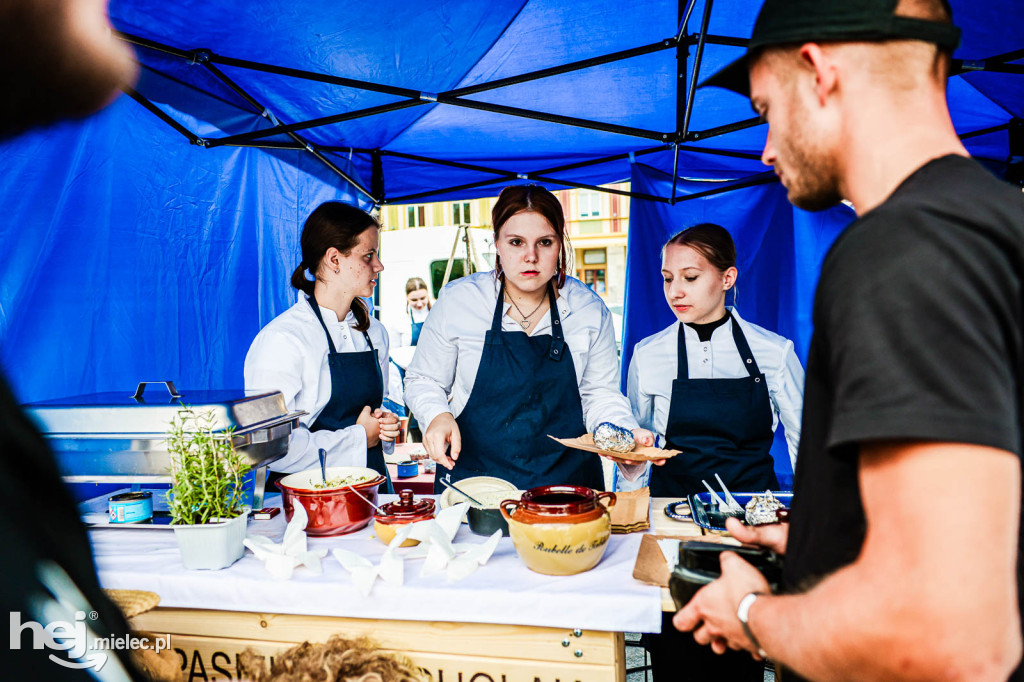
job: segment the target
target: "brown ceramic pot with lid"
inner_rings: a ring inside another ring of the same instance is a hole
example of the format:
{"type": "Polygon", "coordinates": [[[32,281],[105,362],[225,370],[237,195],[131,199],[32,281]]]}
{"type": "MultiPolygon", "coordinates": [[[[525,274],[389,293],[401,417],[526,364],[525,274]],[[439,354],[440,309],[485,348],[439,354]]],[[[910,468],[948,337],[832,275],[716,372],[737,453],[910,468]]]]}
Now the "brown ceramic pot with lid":
{"type": "MultiPolygon", "coordinates": [[[[374,528],[378,539],[388,545],[394,538],[399,526],[419,521],[433,518],[435,514],[435,500],[424,498],[416,500],[412,490],[404,489],[399,492],[399,500],[382,505],[374,515],[374,528]]],[[[402,548],[419,544],[418,540],[408,539],[401,544],[402,548]]]]}
{"type": "Polygon", "coordinates": [[[540,573],[551,575],[569,575],[584,572],[596,566],[606,550],[610,534],[610,520],[609,509],[615,505],[615,493],[595,491],[582,486],[552,485],[525,490],[520,500],[506,500],[501,503],[502,514],[508,522],[510,534],[518,554],[528,568],[540,573]]]}

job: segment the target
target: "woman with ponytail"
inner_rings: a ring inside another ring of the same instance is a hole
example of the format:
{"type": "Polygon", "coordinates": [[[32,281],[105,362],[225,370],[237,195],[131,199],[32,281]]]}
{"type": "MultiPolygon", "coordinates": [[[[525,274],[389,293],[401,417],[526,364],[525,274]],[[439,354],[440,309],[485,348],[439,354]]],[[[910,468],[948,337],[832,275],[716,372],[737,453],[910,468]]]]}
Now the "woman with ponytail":
{"type": "Polygon", "coordinates": [[[307,413],[291,436],[287,455],[269,466],[276,472],[294,472],[318,466],[318,450],[326,450],[330,466],[368,466],[387,476],[382,443],[390,448],[399,431],[397,416],[380,410],[386,392],[388,372],[388,336],[382,324],[371,316],[364,298],[372,296],[378,274],[384,269],[378,257],[379,226],[373,217],[357,208],[338,202],[325,202],[306,219],[301,238],[302,259],[291,278],[291,285],[300,292],[298,302],[263,328],[253,342],[246,357],[244,371],[246,390],[281,390],[290,411],[301,410],[307,413]]]}

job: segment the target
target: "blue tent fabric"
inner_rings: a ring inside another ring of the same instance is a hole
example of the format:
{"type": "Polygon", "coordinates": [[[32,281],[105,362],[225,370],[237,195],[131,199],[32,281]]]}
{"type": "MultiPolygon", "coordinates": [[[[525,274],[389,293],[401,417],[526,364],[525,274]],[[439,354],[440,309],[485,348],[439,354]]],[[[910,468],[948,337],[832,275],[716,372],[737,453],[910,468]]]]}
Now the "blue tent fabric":
{"type": "MultiPolygon", "coordinates": [[[[744,319],[793,340],[800,361],[805,364],[810,341],[813,294],[824,255],[840,232],[856,217],[845,204],[820,213],[809,213],[791,206],[784,190],[777,182],[669,205],[640,199],[633,200],[631,207],[622,352],[622,387],[625,391],[626,375],[635,344],[676,321],[665,299],[661,271],[661,246],[677,231],[699,223],[712,222],[728,229],[737,247],[737,296],[733,303],[744,319]]],[[[640,164],[634,164],[631,179],[633,189],[660,197],[672,182],[671,175],[640,164]]],[[[780,485],[792,484],[792,468],[780,424],[772,450],[780,485]]],[[[705,190],[708,183],[690,182],[680,184],[685,195],[705,190]]]]}
{"type": "MultiPolygon", "coordinates": [[[[707,2],[695,0],[689,21],[681,26],[680,3],[663,0],[498,0],[494,2],[383,0],[369,4],[300,0],[216,1],[112,0],[109,11],[114,26],[135,44],[141,71],[137,95],[188,131],[197,144],[127,96],[91,119],[57,125],[0,144],[0,194],[6,214],[0,224],[0,363],[23,401],[97,391],[132,389],[136,381],[168,378],[193,389],[239,387],[244,353],[257,330],[295,300],[286,282],[298,258],[298,238],[305,215],[323,199],[345,200],[369,209],[377,201],[403,203],[490,196],[512,182],[539,182],[553,188],[635,180],[634,191],[669,197],[674,163],[680,180],[675,198],[765,171],[758,159],[766,132],[762,124],[707,138],[699,133],[752,117],[746,99],[715,88],[696,91],[687,138],[682,136],[680,106],[693,71],[703,78],[742,50],[711,39],[698,70],[694,44],[707,2]],[[449,99],[454,91],[646,46],[643,54],[449,99]],[[397,104],[405,108],[294,131],[301,142],[274,127],[397,104]],[[263,138],[223,147],[221,138],[270,130],[263,138]],[[562,126],[557,116],[588,120],[584,127],[562,126]],[[310,151],[319,153],[359,187],[330,169],[310,151]],[[634,176],[642,163],[650,177],[634,176]]],[[[662,233],[680,223],[675,211],[716,213],[718,205],[748,206],[720,216],[749,243],[772,244],[791,253],[794,261],[751,261],[744,278],[760,281],[773,299],[741,284],[740,307],[753,319],[806,345],[809,277],[787,268],[815,262],[834,224],[830,218],[793,213],[776,186],[763,185],[720,201],[710,199],[648,208],[635,201],[629,268],[635,274],[664,237],[653,229],[655,213],[665,212],[662,233]]],[[[1013,158],[1007,127],[1024,113],[1024,75],[973,70],[950,79],[949,94],[954,123],[961,134],[991,130],[967,139],[968,148],[997,173],[1013,158]]],[[[981,61],[1021,49],[1024,5],[1016,0],[954,1],[954,12],[965,36],[956,58],[981,61]]],[[[745,0],[716,0],[709,18],[711,36],[748,37],[758,7],[745,0]]],[[[641,320],[663,313],[659,295],[627,303],[628,335],[644,332],[641,320]]]]}

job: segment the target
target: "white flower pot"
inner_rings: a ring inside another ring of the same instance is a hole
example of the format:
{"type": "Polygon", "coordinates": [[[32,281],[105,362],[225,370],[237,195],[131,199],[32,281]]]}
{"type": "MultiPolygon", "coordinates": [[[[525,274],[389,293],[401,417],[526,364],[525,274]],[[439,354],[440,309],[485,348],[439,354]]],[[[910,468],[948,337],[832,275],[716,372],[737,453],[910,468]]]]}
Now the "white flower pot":
{"type": "Polygon", "coordinates": [[[243,556],[248,516],[248,507],[239,516],[215,523],[173,526],[183,563],[187,569],[222,569],[231,565],[243,556]]]}

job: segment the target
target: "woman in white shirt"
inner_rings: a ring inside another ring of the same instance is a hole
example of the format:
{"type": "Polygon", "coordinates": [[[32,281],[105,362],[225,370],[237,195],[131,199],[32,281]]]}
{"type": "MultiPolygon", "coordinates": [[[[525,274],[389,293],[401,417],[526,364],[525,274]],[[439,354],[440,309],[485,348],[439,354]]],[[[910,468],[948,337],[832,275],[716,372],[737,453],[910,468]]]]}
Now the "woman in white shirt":
{"type": "MultiPolygon", "coordinates": [[[[628,373],[627,392],[637,421],[660,436],[669,448],[683,451],[663,466],[646,470],[652,496],[682,497],[705,490],[701,480],[713,483],[716,472],[733,492],[779,489],[770,449],[778,422],[783,423],[791,461],[795,468],[800,431],[804,373],[791,341],[742,319],[735,308],[725,308],[726,292],[734,287],[737,277],[735,245],[727,230],[714,224],[700,224],[679,232],[663,247],[663,272],[665,297],[678,322],[636,344],[628,373]]],[[[637,474],[635,468],[619,465],[627,479],[637,474]]]]}
{"type": "Polygon", "coordinates": [[[454,481],[482,474],[507,479],[522,489],[548,484],[575,484],[602,490],[605,484],[598,456],[564,447],[548,437],[579,437],[605,420],[633,430],[639,443],[653,444],[653,434],[639,427],[618,387],[619,366],[610,313],[601,299],[578,280],[566,276],[570,252],[562,208],[554,194],[533,185],[506,187],[492,210],[497,258],[495,270],[462,278],[444,288],[425,323],[405,383],[406,403],[427,428],[422,442],[430,457],[450,471],[443,475],[454,481]]]}
{"type": "MultiPolygon", "coordinates": [[[[398,326],[392,326],[389,331],[391,341],[390,358],[393,365],[389,389],[389,399],[399,405],[404,405],[404,375],[414,354],[423,325],[432,306],[427,284],[421,277],[408,278],[405,288],[407,303],[408,322],[398,326]]],[[[419,433],[416,419],[407,410],[403,414],[410,416],[409,425],[410,436],[413,432],[419,433]]]]}
{"type": "Polygon", "coordinates": [[[367,466],[387,476],[381,441],[391,445],[398,434],[398,418],[380,410],[387,384],[388,362],[388,336],[382,325],[370,315],[368,306],[360,297],[370,297],[383,266],[378,257],[379,225],[372,217],[357,208],[338,202],[325,202],[306,219],[301,238],[302,260],[292,275],[291,283],[300,293],[298,302],[263,328],[251,344],[243,366],[246,390],[281,390],[288,409],[308,412],[290,438],[288,454],[269,466],[275,471],[291,472],[318,467],[318,450],[326,449],[329,466],[367,466]],[[315,280],[305,277],[308,270],[315,280]]]}
{"type": "MultiPolygon", "coordinates": [[[[701,480],[717,485],[714,476],[717,472],[732,492],[779,489],[770,452],[775,427],[781,419],[794,466],[800,433],[804,372],[789,340],[743,320],[735,309],[725,308],[726,292],[736,286],[736,248],[727,230],[714,224],[700,224],[679,232],[664,246],[662,258],[665,297],[678,322],[636,344],[629,369],[627,393],[638,422],[658,434],[668,447],[682,452],[658,467],[648,467],[646,474],[652,496],[679,498],[705,490],[701,480]]],[[[646,637],[654,677],[687,680],[719,679],[740,682],[760,682],[763,678],[763,663],[738,650],[716,656],[709,647],[697,645],[690,634],[673,629],[671,612],[663,617],[662,634],[646,637]]],[[[618,464],[627,479],[638,477],[644,465],[618,464]]]]}

